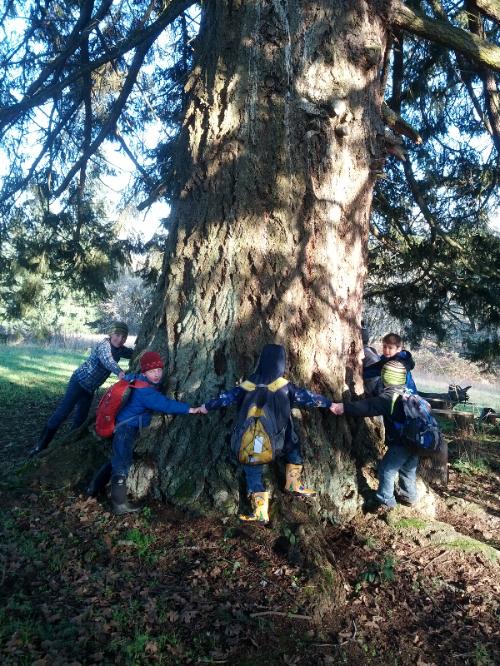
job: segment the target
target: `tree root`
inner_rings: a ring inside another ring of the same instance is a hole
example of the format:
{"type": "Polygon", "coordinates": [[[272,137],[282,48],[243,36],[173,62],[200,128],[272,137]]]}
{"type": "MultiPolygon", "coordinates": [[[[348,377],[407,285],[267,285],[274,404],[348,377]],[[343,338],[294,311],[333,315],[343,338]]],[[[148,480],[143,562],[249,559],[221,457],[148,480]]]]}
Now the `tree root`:
{"type": "Polygon", "coordinates": [[[77,488],[86,484],[97,470],[110,456],[109,444],[96,438],[89,430],[87,422],[77,430],[70,433],[60,441],[52,445],[45,451],[18,470],[18,475],[26,485],[39,486],[50,489],[77,488]]]}
{"type": "MultiPolygon", "coordinates": [[[[285,496],[280,503],[279,526],[284,536],[289,540],[288,558],[291,563],[300,565],[308,575],[308,581],[299,597],[300,603],[311,617],[312,623],[319,624],[324,621],[325,616],[330,615],[344,605],[346,599],[344,581],[342,574],[337,566],[331,549],[324,535],[324,530],[313,502],[285,496]]],[[[283,546],[283,536],[280,539],[283,546]]]]}

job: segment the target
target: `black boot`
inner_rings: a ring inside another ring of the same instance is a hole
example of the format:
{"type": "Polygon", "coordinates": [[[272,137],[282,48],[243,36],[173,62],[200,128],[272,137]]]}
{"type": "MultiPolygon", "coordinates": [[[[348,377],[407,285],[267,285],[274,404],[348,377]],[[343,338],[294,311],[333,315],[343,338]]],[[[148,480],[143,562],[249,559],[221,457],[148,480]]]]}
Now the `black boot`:
{"type": "Polygon", "coordinates": [[[109,481],[111,477],[111,473],[112,469],[111,463],[108,461],[101,466],[94,476],[85,490],[85,494],[89,497],[96,497],[102,492],[109,481]]]}
{"type": "Polygon", "coordinates": [[[46,426],[43,431],[35,447],[29,453],[28,457],[31,458],[37,455],[47,448],[50,442],[51,442],[57,431],[57,429],[46,426]]]}
{"type": "Polygon", "coordinates": [[[122,475],[112,477],[111,484],[111,500],[113,512],[118,515],[140,511],[141,507],[133,504],[129,504],[127,498],[126,477],[122,475]]]}

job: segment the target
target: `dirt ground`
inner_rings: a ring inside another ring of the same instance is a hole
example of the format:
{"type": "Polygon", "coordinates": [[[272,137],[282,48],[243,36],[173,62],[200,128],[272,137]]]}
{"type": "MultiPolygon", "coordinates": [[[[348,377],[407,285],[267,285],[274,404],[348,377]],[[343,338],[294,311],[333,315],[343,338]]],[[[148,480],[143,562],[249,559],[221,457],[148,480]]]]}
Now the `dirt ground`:
{"type": "Polygon", "coordinates": [[[140,514],[124,517],[113,516],[105,499],[97,501],[75,493],[26,488],[16,472],[26,452],[27,438],[7,442],[0,474],[2,514],[0,550],[0,652],[3,664],[59,665],[96,664],[214,664],[256,665],[365,664],[436,666],[463,664],[486,666],[500,663],[499,632],[500,552],[500,437],[495,428],[474,438],[452,436],[450,446],[450,477],[447,489],[437,488],[417,509],[399,508],[384,519],[368,513],[347,524],[323,528],[346,593],[346,603],[316,625],[304,598],[315,599],[305,571],[287,559],[286,536],[270,528],[241,525],[234,519],[193,518],[159,503],[150,502],[140,514]]]}

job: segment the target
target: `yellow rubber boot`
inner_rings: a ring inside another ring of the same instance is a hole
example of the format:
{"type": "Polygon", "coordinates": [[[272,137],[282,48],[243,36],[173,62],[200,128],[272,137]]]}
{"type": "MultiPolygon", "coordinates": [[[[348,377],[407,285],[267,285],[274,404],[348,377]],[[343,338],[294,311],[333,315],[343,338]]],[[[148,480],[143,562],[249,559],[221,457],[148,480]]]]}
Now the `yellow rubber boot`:
{"type": "Polygon", "coordinates": [[[240,515],[239,519],[245,522],[257,522],[263,524],[267,524],[269,521],[269,492],[255,492],[250,495],[253,513],[249,515],[240,515]]]}
{"type": "Polygon", "coordinates": [[[308,497],[313,497],[317,494],[314,490],[304,487],[301,482],[301,474],[303,467],[302,465],[287,463],[286,466],[286,476],[285,491],[297,496],[308,497]]]}

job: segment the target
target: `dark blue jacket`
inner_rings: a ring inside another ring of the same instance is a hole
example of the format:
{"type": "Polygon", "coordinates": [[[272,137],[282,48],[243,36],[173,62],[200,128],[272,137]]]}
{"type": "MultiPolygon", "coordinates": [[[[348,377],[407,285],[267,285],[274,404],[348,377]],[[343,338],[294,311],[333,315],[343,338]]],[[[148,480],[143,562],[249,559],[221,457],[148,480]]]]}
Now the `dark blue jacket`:
{"type": "Polygon", "coordinates": [[[146,382],[150,385],[146,388],[132,388],[129,399],[117,415],[116,421],[117,427],[121,423],[127,421],[127,425],[135,427],[146,427],[150,424],[153,413],[158,412],[168,414],[188,414],[190,405],[186,403],[170,399],[159,392],[159,386],[149,382],[146,376],[142,374],[129,373],[124,378],[129,381],[136,379],[146,382]]]}
{"type": "Polygon", "coordinates": [[[384,416],[385,436],[387,445],[398,444],[402,444],[400,435],[402,427],[405,421],[405,415],[403,401],[400,392],[405,386],[398,387],[389,387],[383,390],[383,392],[377,396],[354,402],[344,403],[344,412],[346,415],[362,417],[380,416],[384,416]]]}
{"type": "Polygon", "coordinates": [[[379,360],[377,363],[373,363],[363,368],[363,378],[366,384],[368,380],[380,377],[382,368],[385,363],[390,360],[398,360],[405,365],[407,372],[406,387],[416,393],[418,392],[415,383],[411,374],[411,371],[415,366],[411,353],[406,350],[402,350],[392,357],[381,355],[379,360]]]}
{"type": "MultiPolygon", "coordinates": [[[[284,375],[286,363],[285,347],[278,344],[266,344],[262,350],[255,370],[249,377],[249,381],[257,385],[268,385],[284,375]]],[[[283,393],[286,399],[285,407],[287,411],[286,419],[288,419],[291,407],[302,407],[306,408],[323,407],[329,408],[333,402],[321,395],[313,393],[304,388],[300,388],[290,382],[276,393],[283,393]]],[[[206,402],[205,407],[210,411],[236,403],[239,408],[247,391],[237,385],[228,391],[221,393],[218,397],[206,402]]],[[[265,398],[266,389],[262,388],[262,398],[265,398]]],[[[259,396],[256,394],[256,404],[259,404],[259,396]]]]}
{"type": "MultiPolygon", "coordinates": [[[[332,401],[322,395],[313,393],[307,389],[299,387],[289,382],[287,386],[290,403],[290,408],[296,407],[301,408],[311,408],[320,407],[329,408],[332,403],[332,401]]],[[[206,402],[205,407],[210,411],[229,406],[236,403],[239,407],[243,398],[247,392],[238,385],[228,391],[221,393],[218,397],[206,402]]]]}
{"type": "MultiPolygon", "coordinates": [[[[288,382],[285,386],[279,389],[273,396],[273,409],[278,431],[285,428],[285,444],[291,441],[298,442],[291,415],[291,408],[296,407],[308,408],[321,407],[328,408],[331,404],[330,400],[322,395],[316,394],[288,382]]],[[[280,345],[268,344],[262,349],[256,369],[249,377],[249,381],[257,385],[268,385],[284,375],[286,363],[285,349],[280,345]]],[[[228,391],[221,393],[218,397],[206,402],[205,406],[209,411],[236,404],[239,411],[248,392],[240,386],[236,386],[228,391]]],[[[259,405],[260,400],[265,401],[267,389],[263,387],[261,389],[257,388],[255,395],[255,404],[259,405]]],[[[246,418],[246,414],[240,414],[236,417],[241,421],[246,418]]]]}

